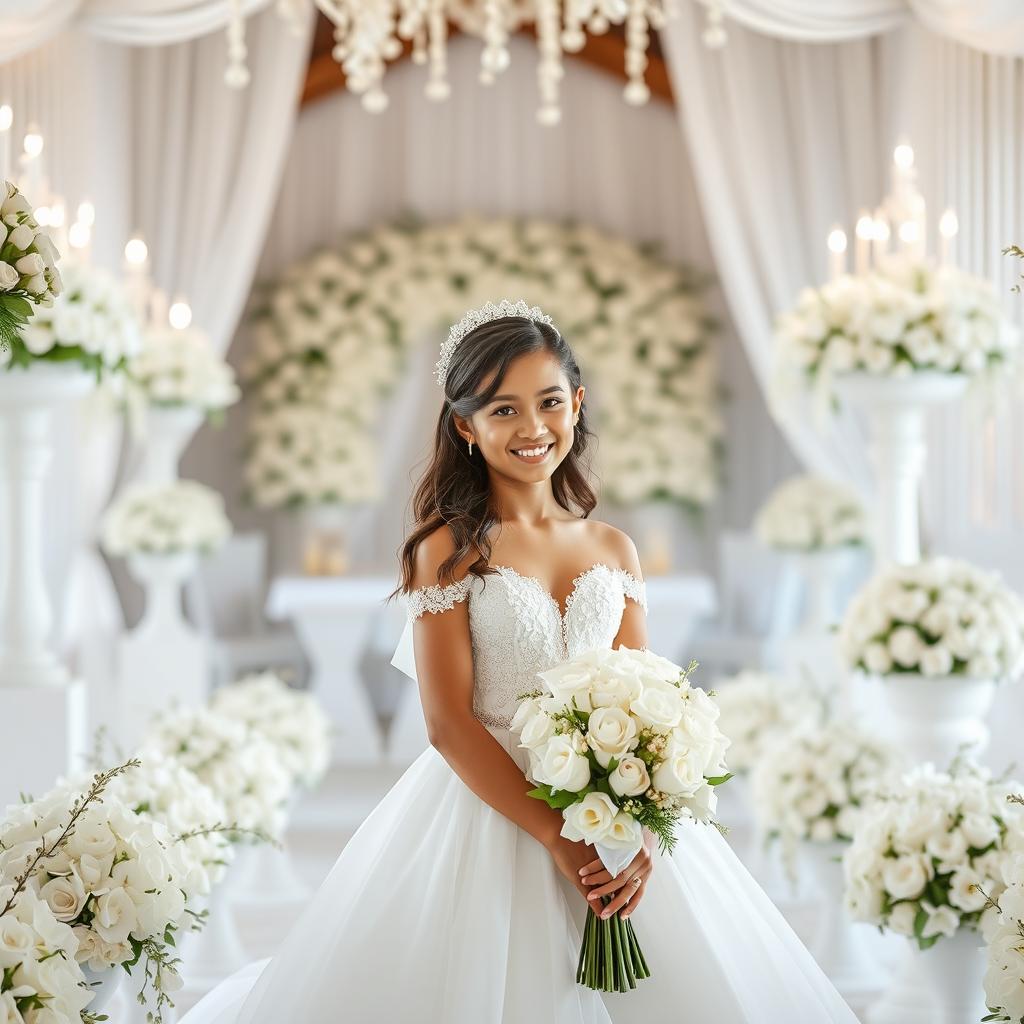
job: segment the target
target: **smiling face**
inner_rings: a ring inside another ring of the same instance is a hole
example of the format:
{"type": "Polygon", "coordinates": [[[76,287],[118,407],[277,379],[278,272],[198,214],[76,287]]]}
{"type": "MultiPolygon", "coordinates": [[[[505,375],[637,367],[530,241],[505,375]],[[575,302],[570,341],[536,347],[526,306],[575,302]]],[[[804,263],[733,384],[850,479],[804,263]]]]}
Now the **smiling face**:
{"type": "MultiPolygon", "coordinates": [[[[545,347],[519,356],[510,363],[496,395],[469,419],[455,417],[457,428],[464,441],[472,440],[491,470],[518,481],[535,482],[549,477],[571,449],[574,441],[574,426],[586,390],[581,384],[574,394],[557,358],[545,347]],[[522,454],[540,449],[536,455],[522,454]]],[[[481,391],[490,385],[493,375],[482,382],[481,391]]]]}

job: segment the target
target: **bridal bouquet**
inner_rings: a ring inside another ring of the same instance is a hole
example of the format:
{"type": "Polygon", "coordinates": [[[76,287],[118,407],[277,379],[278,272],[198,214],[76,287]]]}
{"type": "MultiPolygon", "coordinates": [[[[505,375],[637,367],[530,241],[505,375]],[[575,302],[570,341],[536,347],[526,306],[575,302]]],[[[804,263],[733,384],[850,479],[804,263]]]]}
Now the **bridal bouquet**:
{"type": "Polygon", "coordinates": [[[844,855],[845,905],[854,920],[868,922],[912,938],[925,950],[943,936],[952,936],[961,927],[977,928],[984,925],[983,915],[996,913],[987,907],[987,898],[997,899],[1004,889],[1003,868],[1015,842],[1012,835],[1024,829],[1024,814],[1007,800],[1008,795],[1021,789],[1019,784],[994,780],[984,768],[965,762],[952,773],[939,772],[928,762],[912,770],[863,808],[850,846],[844,855]]]}
{"type": "Polygon", "coordinates": [[[102,545],[111,556],[123,556],[142,554],[165,555],[194,551],[209,552],[220,546],[230,535],[232,527],[224,511],[224,500],[218,492],[195,481],[183,480],[167,484],[131,484],[106,512],[102,525],[102,545]]]}
{"type": "MultiPolygon", "coordinates": [[[[563,812],[562,837],[591,844],[613,878],[629,865],[643,845],[643,827],[655,834],[663,851],[672,851],[676,826],[683,817],[710,824],[718,800],[713,788],[729,779],[723,758],[730,741],[717,728],[718,708],[703,690],[690,687],[688,676],[696,664],[685,670],[650,651],[624,648],[590,650],[538,675],[545,688],[524,695],[510,726],[529,756],[529,778],[538,786],[528,794],[563,812]]],[[[602,991],[625,991],[650,974],[630,922],[615,915],[602,921],[589,908],[577,972],[577,982],[602,991]]]]}
{"type": "Polygon", "coordinates": [[[63,361],[75,360],[99,376],[104,370],[119,371],[141,346],[140,328],[136,314],[120,282],[109,272],[89,265],[70,263],[63,270],[63,292],[47,310],[38,312],[20,334],[24,345],[32,357],[63,361]]]}
{"type": "Polygon", "coordinates": [[[291,789],[291,777],[279,761],[279,750],[268,740],[239,721],[209,709],[177,710],[160,717],[147,737],[139,757],[144,760],[149,752],[154,750],[177,759],[211,789],[224,806],[228,820],[239,827],[239,831],[227,831],[226,836],[236,842],[250,837],[273,840],[280,836],[285,826],[285,805],[291,789]]]}
{"type": "Polygon", "coordinates": [[[747,671],[716,682],[714,700],[719,709],[718,727],[729,739],[729,766],[734,773],[747,773],[778,738],[809,720],[817,720],[817,712],[810,709],[809,696],[805,689],[784,678],[762,673],[747,671]]]}
{"type": "Polygon", "coordinates": [[[841,651],[848,665],[870,674],[917,673],[930,677],[954,675],[983,679],[1015,678],[1024,666],[1024,603],[997,575],[957,560],[940,558],[910,566],[895,566],[876,575],[853,598],[841,625],[839,635],[841,651]]]}
{"type": "Polygon", "coordinates": [[[240,396],[232,367],[214,351],[207,336],[194,328],[180,329],[167,326],[148,330],[143,337],[141,349],[128,366],[129,378],[147,403],[160,407],[194,407],[213,417],[219,416],[225,408],[238,400],[240,396]]]}
{"type": "Polygon", "coordinates": [[[893,258],[867,275],[842,276],[818,289],[806,288],[800,294],[795,308],[777,318],[776,341],[783,361],[825,386],[830,376],[855,370],[889,377],[924,371],[974,375],[1008,361],[1019,345],[1018,336],[1002,314],[1000,300],[990,282],[955,269],[893,258]]]}
{"type": "Polygon", "coordinates": [[[31,205],[12,182],[5,180],[0,201],[0,364],[25,365],[31,362],[32,357],[21,340],[21,333],[34,311],[33,306],[50,307],[62,290],[62,279],[55,265],[59,255],[48,235],[35,220],[31,205]]]}
{"type": "Polygon", "coordinates": [[[813,552],[866,543],[867,527],[864,509],[855,493],[844,486],[828,479],[805,475],[787,480],[776,489],[758,512],[755,522],[755,531],[760,541],[770,547],[802,552],[813,552]]]}
{"type": "Polygon", "coordinates": [[[142,990],[152,981],[157,997],[157,1020],[169,993],[181,986],[172,954],[175,933],[184,923],[188,868],[176,839],[161,823],[138,815],[108,791],[99,799],[85,799],[105,777],[102,772],[94,777],[94,786],[84,791],[66,784],[33,801],[8,808],[7,816],[0,826],[0,881],[19,879],[45,902],[58,920],[70,926],[78,941],[75,959],[98,971],[122,965],[129,973],[141,962],[144,975],[142,990]]]}
{"type": "Polygon", "coordinates": [[[787,860],[791,860],[797,841],[824,842],[851,841],[862,806],[894,769],[897,760],[895,751],[859,726],[843,721],[835,721],[824,725],[810,724],[798,728],[781,738],[763,754],[753,769],[753,802],[760,820],[768,835],[782,840],[787,860]]]}
{"type": "MultiPolygon", "coordinates": [[[[984,980],[986,1003],[992,1015],[983,1020],[1002,1021],[1018,1024],[1024,1020],[1024,832],[1017,832],[1006,837],[1014,852],[1004,860],[1002,878],[1006,886],[996,902],[989,902],[995,913],[983,915],[982,926],[987,945],[988,964],[984,980]]],[[[1018,793],[1011,797],[1012,802],[1020,805],[1024,800],[1018,793]]]]}
{"type": "Polygon", "coordinates": [[[17,891],[14,883],[0,884],[0,1020],[7,1024],[52,1024],[56,1022],[89,1021],[102,1019],[88,1013],[86,1007],[93,997],[77,959],[78,939],[70,927],[56,918],[45,901],[30,888],[17,891]]]}
{"type": "Polygon", "coordinates": [[[275,748],[277,761],[291,777],[292,784],[312,788],[324,775],[329,765],[331,750],[331,722],[313,695],[289,686],[273,672],[267,671],[246,676],[216,692],[210,704],[213,711],[240,721],[269,741],[275,748]]]}

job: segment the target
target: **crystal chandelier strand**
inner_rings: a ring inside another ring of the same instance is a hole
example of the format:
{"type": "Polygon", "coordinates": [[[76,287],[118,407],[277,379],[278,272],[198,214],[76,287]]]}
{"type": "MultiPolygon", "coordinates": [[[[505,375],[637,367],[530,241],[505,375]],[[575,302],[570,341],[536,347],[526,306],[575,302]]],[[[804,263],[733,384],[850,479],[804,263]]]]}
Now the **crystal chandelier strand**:
{"type": "Polygon", "coordinates": [[[429,59],[430,63],[429,78],[425,91],[426,96],[433,101],[444,101],[450,94],[450,87],[447,78],[447,53],[446,49],[447,31],[447,21],[444,0],[431,0],[430,5],[428,26],[429,42],[429,59]]]}
{"type": "Polygon", "coordinates": [[[546,126],[555,126],[561,121],[561,110],[559,104],[559,84],[564,72],[561,62],[562,57],[559,0],[537,0],[537,32],[541,58],[538,65],[538,81],[541,98],[541,106],[537,113],[538,122],[546,126]]]}

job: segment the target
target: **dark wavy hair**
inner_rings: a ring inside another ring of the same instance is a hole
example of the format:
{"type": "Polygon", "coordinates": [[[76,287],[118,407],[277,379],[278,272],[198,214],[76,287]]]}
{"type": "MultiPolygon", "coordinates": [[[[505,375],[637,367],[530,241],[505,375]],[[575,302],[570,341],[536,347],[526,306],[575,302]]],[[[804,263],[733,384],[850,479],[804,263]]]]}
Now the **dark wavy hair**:
{"type": "MultiPolygon", "coordinates": [[[[467,419],[486,405],[498,391],[510,363],[519,356],[546,348],[558,359],[573,395],[582,382],[581,372],[569,344],[555,328],[523,317],[511,316],[493,320],[468,333],[453,352],[444,386],[444,402],[436,425],[434,453],[415,490],[412,503],[415,524],[400,550],[401,583],[388,597],[411,590],[416,549],[426,536],[447,523],[455,542],[455,552],[438,567],[439,583],[454,583],[454,570],[470,551],[476,551],[478,558],[469,566],[469,573],[482,577],[496,571],[487,564],[492,549],[486,534],[498,519],[492,505],[486,462],[478,447],[470,457],[466,444],[456,429],[454,414],[467,419]],[[493,381],[486,389],[480,390],[482,381],[494,371],[493,381]]],[[[557,504],[581,518],[588,517],[598,500],[589,483],[591,439],[595,436],[588,426],[585,398],[579,411],[572,448],[553,473],[552,488],[557,504]]]]}

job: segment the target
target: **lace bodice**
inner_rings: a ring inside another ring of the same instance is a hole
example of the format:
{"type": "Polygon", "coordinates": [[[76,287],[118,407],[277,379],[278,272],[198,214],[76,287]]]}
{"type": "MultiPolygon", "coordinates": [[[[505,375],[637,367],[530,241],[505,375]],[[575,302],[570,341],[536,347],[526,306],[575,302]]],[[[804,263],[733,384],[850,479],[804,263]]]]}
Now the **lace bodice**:
{"type": "Polygon", "coordinates": [[[433,585],[412,590],[407,596],[407,616],[412,622],[425,612],[438,613],[452,609],[457,602],[468,599],[474,670],[474,714],[484,724],[507,728],[517,707],[516,695],[537,686],[535,674],[594,647],[611,647],[619,628],[627,596],[647,608],[644,582],[626,570],[598,563],[574,579],[563,616],[556,599],[537,577],[523,576],[509,566],[494,566],[498,574],[480,578],[470,574],[448,586],[433,585]]]}

